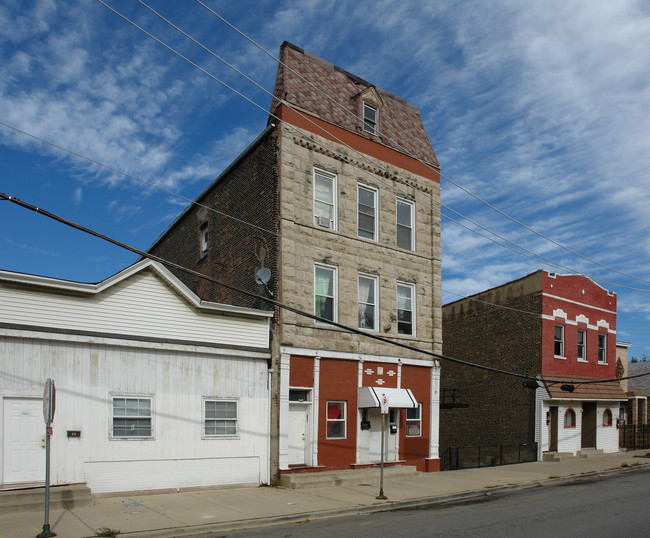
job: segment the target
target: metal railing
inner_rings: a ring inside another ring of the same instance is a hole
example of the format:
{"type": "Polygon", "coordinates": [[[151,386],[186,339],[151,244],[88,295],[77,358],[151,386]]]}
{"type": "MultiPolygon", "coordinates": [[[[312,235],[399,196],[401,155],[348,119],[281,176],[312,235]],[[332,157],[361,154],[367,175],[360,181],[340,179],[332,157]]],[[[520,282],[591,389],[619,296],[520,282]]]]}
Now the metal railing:
{"type": "Polygon", "coordinates": [[[638,450],[650,448],[650,429],[648,425],[623,424],[619,426],[619,447],[634,450],[638,450]]]}
{"type": "Polygon", "coordinates": [[[476,468],[520,463],[537,461],[537,443],[525,443],[514,445],[471,446],[457,447],[450,447],[441,454],[441,470],[455,470],[469,468],[476,468]]]}

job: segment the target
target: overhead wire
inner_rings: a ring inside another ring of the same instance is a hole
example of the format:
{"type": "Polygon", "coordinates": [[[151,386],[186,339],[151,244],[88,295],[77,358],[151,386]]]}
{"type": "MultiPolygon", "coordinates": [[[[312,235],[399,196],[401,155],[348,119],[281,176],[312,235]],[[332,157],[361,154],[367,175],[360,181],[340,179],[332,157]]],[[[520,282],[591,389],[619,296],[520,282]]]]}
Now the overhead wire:
{"type": "Polygon", "coordinates": [[[613,382],[650,375],[650,372],[627,377],[584,381],[585,380],[563,380],[547,378],[542,376],[523,374],[475,363],[423,349],[373,333],[324,318],[315,315],[285,303],[233,285],[213,277],[178,264],[141,250],[115,239],[88,228],[0,191],[0,199],[10,202],[72,228],[111,243],[119,247],[166,266],[208,281],[246,296],[260,300],[296,314],[340,329],[354,334],[414,352],[423,354],[437,360],[443,360],[474,368],[518,378],[527,381],[534,381],[552,384],[597,384],[613,382]]]}
{"type": "MultiPolygon", "coordinates": [[[[176,30],[198,45],[211,55],[242,76],[261,90],[270,95],[272,99],[278,101],[292,109],[304,119],[333,138],[339,143],[387,173],[392,175],[390,171],[379,162],[373,160],[356,149],[347,144],[302,113],[285,100],[280,99],[201,43],[192,37],[141,0],[137,1],[176,30]]],[[[462,218],[514,246],[513,251],[528,258],[526,251],[537,258],[531,258],[536,261],[542,260],[556,267],[574,274],[584,274],[538,254],[515,243],[443,204],[439,202],[440,206],[456,214],[462,218]],[[521,249],[521,252],[515,249],[521,249]]],[[[178,56],[203,72],[238,95],[242,97],[267,113],[265,109],[252,101],[226,83],[201,68],[171,47],[152,35],[127,17],[110,6],[102,0],[96,0],[101,4],[178,56]]],[[[590,275],[585,275],[593,280],[607,285],[635,291],[650,292],[650,290],[623,285],[590,275]]],[[[422,164],[435,171],[439,172],[401,146],[397,142],[392,141],[404,151],[422,164]]],[[[460,225],[464,228],[501,246],[505,245],[466,226],[460,225]]],[[[304,137],[324,147],[299,129],[285,122],[284,124],[292,128],[304,137]]],[[[403,195],[395,186],[387,183],[373,173],[373,177],[391,189],[403,195]]],[[[292,69],[288,68],[293,72],[335,103],[337,102],[328,96],[314,85],[307,81],[298,73],[292,69]]],[[[445,218],[458,225],[458,221],[441,212],[441,218],[445,218]]],[[[224,21],[226,21],[200,1],[196,1],[224,21]]],[[[261,48],[268,54],[286,67],[287,66],[266,50],[261,48]]],[[[337,103],[342,108],[360,120],[354,113],[337,103]]],[[[434,208],[420,202],[420,203],[434,212],[434,208]]],[[[269,115],[280,121],[278,117],[269,112],[269,115]]],[[[346,157],[341,155],[348,163],[354,166],[346,157]]],[[[366,169],[360,168],[363,172],[370,173],[366,169]]],[[[260,46],[251,40],[256,46],[260,46]]]]}
{"type": "MultiPolygon", "coordinates": [[[[418,161],[423,165],[438,172],[441,177],[465,193],[509,220],[530,232],[577,257],[613,272],[629,278],[650,284],[649,280],[618,270],[582,254],[541,233],[517,219],[480,197],[442,173],[440,169],[432,166],[403,146],[396,140],[377,129],[377,133],[397,146],[400,150],[418,161]]],[[[290,71],[346,113],[362,122],[363,120],[353,112],[330,96],[316,85],[309,81],[300,73],[285,64],[277,57],[200,0],[194,0],[220,20],[281,65],[290,71]]]]}

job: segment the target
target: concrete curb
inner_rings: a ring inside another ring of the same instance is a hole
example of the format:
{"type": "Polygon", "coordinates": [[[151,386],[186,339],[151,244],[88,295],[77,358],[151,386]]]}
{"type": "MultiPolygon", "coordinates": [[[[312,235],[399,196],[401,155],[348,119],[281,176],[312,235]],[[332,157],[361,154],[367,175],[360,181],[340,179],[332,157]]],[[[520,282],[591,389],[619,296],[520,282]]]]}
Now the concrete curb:
{"type": "Polygon", "coordinates": [[[650,463],[640,463],[629,466],[541,480],[524,483],[472,490],[449,494],[396,501],[379,502],[367,505],[336,509],[310,511],[297,514],[252,518],[222,522],[153,529],[145,531],[121,532],[120,536],[132,538],[173,538],[197,534],[234,531],[246,529],[254,529],[268,526],[350,515],[358,515],[417,508],[424,508],[453,503],[468,501],[494,495],[502,495],[533,488],[558,486],[618,474],[643,471],[650,472],[650,463]]]}

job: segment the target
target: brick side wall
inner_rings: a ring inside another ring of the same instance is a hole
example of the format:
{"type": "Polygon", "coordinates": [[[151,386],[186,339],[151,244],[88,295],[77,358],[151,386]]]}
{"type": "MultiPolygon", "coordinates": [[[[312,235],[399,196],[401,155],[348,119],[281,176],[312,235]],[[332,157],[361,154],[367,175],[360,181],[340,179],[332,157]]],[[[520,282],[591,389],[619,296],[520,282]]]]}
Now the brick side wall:
{"type": "MultiPolygon", "coordinates": [[[[264,289],[255,282],[255,274],[260,267],[271,268],[272,279],[268,286],[273,290],[277,289],[278,266],[277,253],[278,212],[277,165],[277,142],[275,133],[271,133],[247,154],[198,201],[203,205],[221,212],[217,213],[202,207],[192,206],[151,250],[153,254],[206,274],[259,295],[264,289]],[[208,250],[204,256],[201,252],[201,230],[204,225],[208,227],[208,250]],[[223,215],[235,216],[239,221],[223,215]],[[255,227],[244,223],[253,223],[255,227]]],[[[240,306],[259,308],[264,306],[261,301],[182,272],[173,271],[183,282],[202,299],[240,306]]]]}
{"type": "MultiPolygon", "coordinates": [[[[445,409],[441,398],[440,423],[440,447],[441,455],[449,446],[504,445],[534,442],[534,390],[522,387],[522,380],[513,377],[481,370],[443,360],[441,371],[441,389],[459,389],[469,408],[445,409]]],[[[443,307],[443,347],[445,355],[484,365],[534,376],[541,372],[541,316],[520,312],[516,310],[541,314],[541,297],[539,293],[533,293],[513,298],[503,297],[501,304],[511,309],[500,308],[475,302],[464,303],[464,308],[443,307]]]]}
{"type": "Polygon", "coordinates": [[[425,460],[429,454],[430,426],[430,413],[431,369],[423,367],[402,365],[401,386],[411,390],[417,402],[421,404],[421,435],[417,437],[406,436],[406,410],[401,410],[400,425],[400,431],[402,436],[400,440],[400,459],[405,460],[408,465],[416,465],[419,471],[425,471],[425,460]]]}

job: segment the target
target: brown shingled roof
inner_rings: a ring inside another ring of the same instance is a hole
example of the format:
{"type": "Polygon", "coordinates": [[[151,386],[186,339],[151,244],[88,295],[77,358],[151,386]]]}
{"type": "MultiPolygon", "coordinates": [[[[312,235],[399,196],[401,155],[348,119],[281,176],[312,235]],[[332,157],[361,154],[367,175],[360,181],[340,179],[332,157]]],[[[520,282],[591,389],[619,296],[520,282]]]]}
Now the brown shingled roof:
{"type": "Polygon", "coordinates": [[[545,383],[545,387],[552,399],[592,400],[627,400],[627,397],[621,388],[619,382],[592,383],[586,384],[577,384],[581,381],[593,381],[596,379],[590,378],[581,378],[573,377],[569,380],[574,382],[575,389],[574,392],[561,391],[561,384],[553,384],[545,383]]]}
{"type": "MultiPolygon", "coordinates": [[[[363,136],[374,140],[406,154],[410,154],[431,165],[438,166],[437,159],[421,120],[419,109],[404,100],[353,75],[316,56],[286,42],[281,47],[279,65],[275,84],[274,95],[300,110],[363,136]],[[362,122],[356,118],[362,116],[362,101],[359,94],[372,86],[384,102],[380,112],[378,130],[383,134],[375,136],[364,131],[362,127],[362,122]],[[338,104],[334,102],[308,84],[313,84],[338,104]],[[300,74],[307,82],[295,74],[291,70],[300,74]]],[[[271,107],[271,113],[275,113],[280,103],[275,98],[271,107]]]]}

